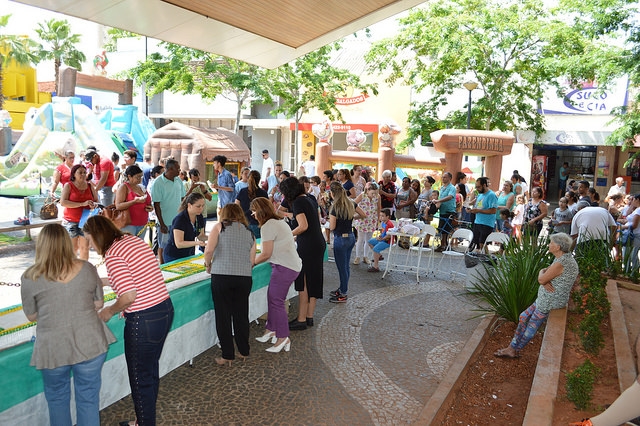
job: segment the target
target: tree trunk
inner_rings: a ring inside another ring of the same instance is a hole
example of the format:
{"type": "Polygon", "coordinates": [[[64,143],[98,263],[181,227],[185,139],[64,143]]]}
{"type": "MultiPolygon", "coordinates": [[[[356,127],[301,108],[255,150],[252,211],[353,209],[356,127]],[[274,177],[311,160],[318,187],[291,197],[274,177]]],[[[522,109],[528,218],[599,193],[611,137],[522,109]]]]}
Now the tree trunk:
{"type": "Polygon", "coordinates": [[[58,95],[59,91],[59,86],[58,88],[59,80],[59,71],[61,63],[60,59],[55,59],[54,62],[54,67],[55,73],[54,71],[55,85],[55,90],[56,96],[58,95]]]}
{"type": "Polygon", "coordinates": [[[235,134],[240,136],[239,133],[239,122],[241,117],[241,113],[242,103],[239,99],[237,103],[236,118],[234,128],[234,132],[235,134]]]}

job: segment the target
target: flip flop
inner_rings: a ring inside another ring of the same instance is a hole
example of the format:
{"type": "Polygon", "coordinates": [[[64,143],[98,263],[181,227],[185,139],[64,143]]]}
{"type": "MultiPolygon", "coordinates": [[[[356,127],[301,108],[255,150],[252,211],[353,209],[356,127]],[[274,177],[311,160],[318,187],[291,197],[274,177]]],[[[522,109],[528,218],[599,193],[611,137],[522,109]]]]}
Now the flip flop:
{"type": "Polygon", "coordinates": [[[504,352],[504,349],[500,349],[494,353],[494,356],[500,358],[506,358],[513,359],[518,358],[521,356],[517,353],[514,355],[504,352]]]}

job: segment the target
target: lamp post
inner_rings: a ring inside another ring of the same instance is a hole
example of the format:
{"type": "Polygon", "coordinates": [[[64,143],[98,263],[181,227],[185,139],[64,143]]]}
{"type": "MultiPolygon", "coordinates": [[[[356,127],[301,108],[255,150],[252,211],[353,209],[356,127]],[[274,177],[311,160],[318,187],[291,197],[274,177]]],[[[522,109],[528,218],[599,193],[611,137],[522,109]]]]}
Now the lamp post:
{"type": "Polygon", "coordinates": [[[463,86],[468,90],[469,94],[468,104],[467,119],[467,129],[470,129],[471,111],[472,95],[472,91],[477,88],[478,84],[478,83],[473,81],[469,81],[463,84],[463,86]]]}

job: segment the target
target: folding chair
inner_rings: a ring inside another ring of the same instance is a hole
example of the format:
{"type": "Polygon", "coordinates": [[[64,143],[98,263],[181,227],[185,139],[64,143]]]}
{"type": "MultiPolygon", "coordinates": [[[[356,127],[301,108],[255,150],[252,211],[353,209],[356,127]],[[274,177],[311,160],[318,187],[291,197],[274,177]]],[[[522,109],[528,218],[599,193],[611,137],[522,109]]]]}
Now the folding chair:
{"type": "Polygon", "coordinates": [[[417,252],[418,256],[416,277],[419,282],[419,276],[421,259],[423,253],[428,253],[430,254],[427,260],[426,274],[433,270],[434,256],[433,257],[434,249],[434,243],[435,237],[437,233],[436,229],[432,226],[427,224],[423,224],[421,233],[422,239],[419,245],[410,247],[410,251],[417,252]],[[425,245],[425,241],[428,237],[429,240],[425,245]]]}
{"type": "Polygon", "coordinates": [[[487,254],[492,254],[504,249],[505,246],[510,243],[511,239],[508,235],[500,232],[492,232],[487,238],[483,247],[483,252],[487,254]],[[500,248],[496,250],[491,250],[492,243],[496,243],[500,244],[500,248]]]}
{"type": "MultiPolygon", "coordinates": [[[[453,271],[453,263],[452,265],[453,258],[464,258],[464,256],[468,251],[473,239],[473,232],[468,229],[458,229],[450,236],[447,247],[442,253],[442,256],[438,264],[438,270],[441,270],[441,264],[445,257],[448,257],[450,262],[449,271],[452,274],[457,273],[453,271]],[[460,243],[456,247],[452,247],[452,240],[460,240],[460,243]]],[[[461,275],[467,275],[459,273],[461,275]]]]}

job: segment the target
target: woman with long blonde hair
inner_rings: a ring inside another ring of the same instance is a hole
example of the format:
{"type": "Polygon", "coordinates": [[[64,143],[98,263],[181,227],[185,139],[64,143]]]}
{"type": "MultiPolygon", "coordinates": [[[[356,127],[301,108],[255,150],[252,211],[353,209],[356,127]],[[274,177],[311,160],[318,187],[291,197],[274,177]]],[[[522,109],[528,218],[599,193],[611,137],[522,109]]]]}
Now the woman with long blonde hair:
{"type": "Polygon", "coordinates": [[[109,344],[116,340],[112,333],[100,319],[97,312],[103,305],[103,286],[95,267],[86,261],[77,258],[70,237],[64,227],[58,224],[46,224],[37,239],[34,264],[23,273],[21,280],[21,291],[23,311],[30,321],[37,321],[37,337],[33,349],[31,364],[42,373],[45,397],[49,410],[50,425],[72,425],[70,406],[70,377],[73,372],[77,418],[76,423],[82,425],[100,425],[99,396],[101,384],[101,373],[109,344]]]}
{"type": "Polygon", "coordinates": [[[330,229],[334,235],[334,257],[340,280],[340,287],[336,290],[331,292],[329,301],[335,303],[343,303],[347,301],[348,283],[350,275],[350,268],[349,264],[352,251],[355,245],[355,237],[352,230],[352,223],[354,218],[365,218],[367,214],[350,199],[342,185],[338,182],[331,182],[330,189],[333,201],[329,216],[330,220],[330,229]]]}

